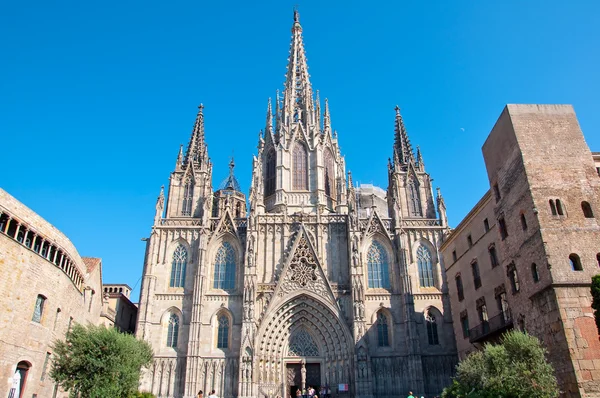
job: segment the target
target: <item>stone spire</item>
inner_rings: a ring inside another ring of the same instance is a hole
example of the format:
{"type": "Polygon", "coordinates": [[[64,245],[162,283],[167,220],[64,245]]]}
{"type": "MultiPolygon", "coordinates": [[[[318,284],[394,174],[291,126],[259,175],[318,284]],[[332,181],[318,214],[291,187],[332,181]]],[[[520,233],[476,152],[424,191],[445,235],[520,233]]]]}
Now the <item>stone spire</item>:
{"type": "Polygon", "coordinates": [[[178,156],[176,162],[176,170],[181,170],[183,163],[183,145],[180,145],[180,150],[179,148],[178,156]]]}
{"type": "Polygon", "coordinates": [[[190,164],[197,166],[206,161],[208,161],[207,156],[207,148],[205,143],[204,130],[204,121],[203,110],[204,106],[201,104],[197,107],[199,109],[192,133],[183,163],[184,168],[187,168],[190,164]]]}
{"type": "Polygon", "coordinates": [[[421,151],[420,152],[420,148],[417,144],[417,166],[419,170],[424,171],[424,162],[421,151]]]}
{"type": "Polygon", "coordinates": [[[394,148],[394,161],[400,163],[396,166],[402,166],[406,165],[412,162],[414,165],[415,161],[414,156],[411,144],[407,133],[404,124],[402,117],[400,113],[400,109],[397,105],[395,108],[396,114],[395,139],[394,148]]]}

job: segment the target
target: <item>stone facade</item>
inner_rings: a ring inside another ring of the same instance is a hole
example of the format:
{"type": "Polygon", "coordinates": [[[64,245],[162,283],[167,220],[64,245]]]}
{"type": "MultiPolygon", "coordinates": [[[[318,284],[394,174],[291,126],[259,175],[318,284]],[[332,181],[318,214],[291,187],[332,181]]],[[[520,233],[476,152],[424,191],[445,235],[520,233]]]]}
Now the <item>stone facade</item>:
{"type": "Polygon", "coordinates": [[[137,313],[138,309],[136,304],[132,303],[129,298],[132,289],[126,284],[103,284],[103,305],[100,317],[100,323],[108,327],[115,327],[120,331],[124,333],[135,333],[135,327],[137,319],[137,313]]]}
{"type": "Polygon", "coordinates": [[[152,345],[156,354],[154,365],[142,378],[142,388],[162,397],[193,397],[200,390],[213,390],[222,397],[295,396],[295,389],[309,386],[328,386],[335,394],[340,384],[347,385],[349,396],[391,397],[410,390],[429,396],[438,394],[450,381],[457,359],[443,263],[438,250],[448,229],[444,202],[439,190],[436,199],[420,151],[414,154],[400,112],[396,109],[396,131],[387,192],[375,187],[354,188],[339,147],[337,134],[332,128],[327,99],[322,109],[318,93],[315,98],[310,84],[300,24],[295,12],[288,69],[284,91],[273,104],[269,100],[265,130],[260,134],[249,195],[249,208],[231,169],[230,176],[213,192],[212,169],[204,136],[204,111],[201,105],[187,150],[179,152],[166,197],[160,193],[145,259],[137,334],[152,345]]]}
{"type": "Polygon", "coordinates": [[[496,338],[504,330],[514,327],[521,328],[538,337],[547,347],[564,397],[600,396],[600,344],[591,306],[590,284],[600,265],[600,227],[597,217],[600,206],[600,183],[597,154],[593,156],[584,139],[572,107],[565,105],[507,105],[483,146],[483,151],[491,189],[446,240],[441,249],[447,269],[457,345],[461,357],[485,341],[496,338]],[[475,288],[473,261],[478,261],[481,287],[475,288]],[[492,266],[489,247],[497,249],[498,265],[492,266]],[[458,274],[462,277],[463,299],[459,295],[458,274]],[[467,317],[469,333],[463,333],[462,323],[467,317]]]}
{"type": "Polygon", "coordinates": [[[82,323],[97,323],[102,305],[101,284],[101,265],[99,259],[82,258],[66,236],[12,196],[0,189],[0,284],[3,293],[0,300],[0,381],[0,396],[8,396],[16,373],[21,375],[20,396],[27,397],[36,396],[40,398],[63,397],[68,396],[59,390],[48,376],[52,354],[52,343],[57,339],[63,339],[73,322],[82,323]]]}

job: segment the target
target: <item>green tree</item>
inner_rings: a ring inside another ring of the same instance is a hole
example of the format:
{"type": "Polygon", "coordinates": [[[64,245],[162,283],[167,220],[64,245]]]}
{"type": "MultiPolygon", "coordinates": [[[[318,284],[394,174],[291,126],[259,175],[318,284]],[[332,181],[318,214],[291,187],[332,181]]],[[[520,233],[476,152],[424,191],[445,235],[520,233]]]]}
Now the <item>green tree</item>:
{"type": "Polygon", "coordinates": [[[596,275],[592,277],[592,281],[591,292],[593,299],[592,303],[592,307],[595,311],[594,310],[594,314],[596,325],[600,335],[600,275],[596,275]]]}
{"type": "Polygon", "coordinates": [[[150,365],[153,357],[152,350],[148,343],[138,340],[132,335],[120,333],[116,329],[92,325],[85,326],[76,324],[67,335],[65,341],[55,341],[54,346],[54,358],[50,373],[51,378],[64,389],[70,392],[70,397],[101,398],[111,397],[118,398],[126,398],[137,392],[140,373],[141,368],[150,365]]]}
{"type": "Polygon", "coordinates": [[[470,355],[458,365],[456,375],[451,386],[447,387],[442,394],[442,398],[459,398],[463,397],[482,398],[515,398],[519,397],[536,398],[551,398],[558,397],[559,393],[556,380],[552,366],[548,363],[545,357],[546,351],[541,345],[538,339],[525,333],[517,331],[511,331],[503,336],[500,343],[496,345],[486,344],[483,350],[475,352],[470,355]]]}

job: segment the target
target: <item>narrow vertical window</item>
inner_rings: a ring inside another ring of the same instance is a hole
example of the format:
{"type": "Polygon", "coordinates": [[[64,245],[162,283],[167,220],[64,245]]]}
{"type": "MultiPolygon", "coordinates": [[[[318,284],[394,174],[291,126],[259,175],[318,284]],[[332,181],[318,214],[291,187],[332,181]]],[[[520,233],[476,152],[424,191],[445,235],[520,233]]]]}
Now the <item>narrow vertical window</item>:
{"type": "Polygon", "coordinates": [[[235,286],[235,274],[236,270],[235,255],[235,251],[232,245],[228,242],[224,242],[218,250],[215,258],[213,287],[217,289],[232,290],[235,286]]]}
{"type": "Polygon", "coordinates": [[[596,258],[598,267],[600,267],[600,253],[597,253],[596,258]]]}
{"type": "Polygon", "coordinates": [[[457,255],[456,250],[453,250],[452,255],[453,262],[456,262],[457,260],[457,255]]]}
{"type": "Polygon", "coordinates": [[[467,237],[467,241],[468,245],[469,248],[473,246],[473,242],[471,234],[470,233],[467,237]]]}
{"type": "Polygon", "coordinates": [[[488,218],[484,219],[484,228],[485,232],[488,232],[490,228],[488,219],[486,219],[488,218]]]}
{"type": "Polygon", "coordinates": [[[388,268],[389,270],[387,254],[381,243],[374,241],[371,245],[367,253],[368,273],[368,286],[371,288],[389,288],[390,286],[388,268]]]}
{"type": "Polygon", "coordinates": [[[461,315],[461,323],[463,335],[463,338],[465,338],[469,337],[469,324],[468,315],[465,313],[461,315]]]}
{"type": "Polygon", "coordinates": [[[193,192],[194,188],[193,183],[189,178],[184,185],[183,201],[182,208],[182,216],[190,216],[192,212],[193,198],[193,192]]]}
{"type": "Polygon", "coordinates": [[[46,299],[43,295],[38,295],[36,299],[36,300],[32,321],[39,323],[41,323],[41,321],[43,314],[44,306],[46,299]]]}
{"type": "Polygon", "coordinates": [[[419,189],[418,182],[412,177],[408,183],[409,207],[411,216],[417,217],[422,215],[421,204],[419,189]]]}
{"type": "Polygon", "coordinates": [[[228,348],[229,336],[229,318],[225,315],[220,315],[218,318],[218,323],[217,344],[217,348],[226,349],[228,348]]]}
{"type": "Polygon", "coordinates": [[[389,347],[389,337],[388,322],[387,318],[383,312],[379,312],[377,316],[377,327],[378,347],[389,347]]]}
{"type": "Polygon", "coordinates": [[[502,290],[496,297],[499,313],[500,312],[502,322],[504,324],[509,321],[510,317],[510,311],[508,306],[508,302],[506,298],[506,293],[502,290]]]}
{"type": "Polygon", "coordinates": [[[334,166],[335,166],[333,158],[330,151],[326,149],[324,158],[325,168],[325,194],[330,197],[334,199],[336,195],[335,190],[335,173],[334,166]]]}
{"type": "Polygon", "coordinates": [[[501,198],[499,187],[497,183],[494,183],[493,186],[493,188],[495,196],[496,201],[499,201],[501,198]]]}
{"type": "Polygon", "coordinates": [[[561,199],[556,199],[556,208],[558,215],[562,216],[563,214],[564,216],[564,209],[560,200],[561,199]]]}
{"type": "Polygon", "coordinates": [[[55,332],[58,323],[61,311],[60,307],[59,309],[58,307],[57,309],[54,322],[53,329],[55,332]]]}
{"type": "Polygon", "coordinates": [[[276,154],[274,150],[270,150],[267,155],[266,159],[265,190],[265,196],[269,196],[275,193],[276,181],[276,154]]]}
{"type": "Polygon", "coordinates": [[[549,201],[549,205],[551,210],[551,214],[554,216],[558,215],[557,214],[557,211],[554,200],[550,199],[549,201]]]}
{"type": "Polygon", "coordinates": [[[592,218],[594,217],[593,212],[591,206],[588,201],[582,201],[581,204],[582,210],[585,218],[592,218]]]}
{"type": "Polygon", "coordinates": [[[432,312],[430,311],[429,310],[426,317],[427,331],[429,345],[437,345],[440,343],[439,342],[436,319],[432,312]]]}
{"type": "Polygon", "coordinates": [[[434,285],[433,269],[432,262],[431,254],[425,246],[421,245],[417,251],[417,259],[419,274],[419,278],[421,287],[433,287],[434,285]]]}
{"type": "Polygon", "coordinates": [[[489,320],[488,316],[487,307],[485,303],[485,300],[479,299],[480,302],[477,308],[480,324],[481,322],[482,333],[486,335],[489,331],[489,320]]]}
{"type": "Polygon", "coordinates": [[[184,287],[185,283],[185,279],[187,260],[187,251],[184,246],[180,244],[174,251],[172,265],[170,283],[170,287],[184,287]]]}
{"type": "Polygon", "coordinates": [[[524,231],[527,230],[528,227],[525,215],[522,213],[521,212],[520,219],[522,228],[524,231]]]}
{"type": "Polygon", "coordinates": [[[500,234],[503,241],[508,235],[508,233],[504,217],[500,217],[498,220],[500,234]]]}
{"type": "Polygon", "coordinates": [[[305,146],[301,143],[295,143],[293,154],[293,190],[308,190],[307,165],[307,154],[305,146]]]}
{"type": "Polygon", "coordinates": [[[464,292],[463,288],[462,279],[460,275],[457,275],[455,278],[457,293],[459,301],[462,301],[464,298],[464,292]]]}
{"type": "Polygon", "coordinates": [[[475,261],[471,263],[474,285],[475,289],[477,289],[481,287],[481,279],[478,265],[477,261],[475,261]]]}
{"type": "Polygon", "coordinates": [[[534,262],[531,266],[532,278],[535,283],[539,282],[540,279],[537,266],[534,262]]]}
{"type": "Polygon", "coordinates": [[[167,347],[176,348],[178,344],[178,337],[180,321],[179,316],[175,314],[171,314],[169,318],[167,330],[167,340],[166,345],[167,347]]]}
{"type": "Polygon", "coordinates": [[[515,294],[520,291],[520,286],[517,272],[516,267],[512,262],[508,267],[508,275],[511,285],[512,293],[515,294]]]}
{"type": "Polygon", "coordinates": [[[572,270],[575,271],[583,271],[583,268],[581,263],[580,258],[577,254],[570,254],[569,257],[569,262],[572,270]]]}

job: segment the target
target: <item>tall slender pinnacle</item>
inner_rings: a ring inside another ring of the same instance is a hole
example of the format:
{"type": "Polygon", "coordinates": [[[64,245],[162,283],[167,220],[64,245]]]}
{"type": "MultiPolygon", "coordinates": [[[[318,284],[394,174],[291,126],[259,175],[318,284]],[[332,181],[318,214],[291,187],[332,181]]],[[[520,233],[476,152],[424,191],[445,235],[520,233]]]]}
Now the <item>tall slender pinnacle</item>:
{"type": "Polygon", "coordinates": [[[206,149],[204,137],[204,127],[203,104],[199,104],[198,109],[199,109],[190,140],[187,149],[184,161],[184,167],[191,163],[195,164],[199,163],[205,159],[206,149]]]}
{"type": "Polygon", "coordinates": [[[180,150],[179,148],[178,156],[176,162],[176,169],[180,169],[182,167],[183,161],[183,145],[180,145],[180,150]]]}
{"type": "Polygon", "coordinates": [[[415,162],[414,156],[411,144],[407,133],[404,124],[402,117],[400,113],[400,109],[397,105],[395,108],[396,114],[395,139],[394,149],[395,155],[395,161],[400,163],[400,165],[405,165],[411,162],[414,164],[415,162]]]}
{"type": "Polygon", "coordinates": [[[273,118],[272,107],[271,98],[268,99],[268,104],[266,118],[266,131],[272,133],[273,123],[273,118]]]}
{"type": "Polygon", "coordinates": [[[331,126],[330,114],[328,102],[328,100],[326,97],[325,102],[324,121],[324,130],[328,130],[331,126]]]}

